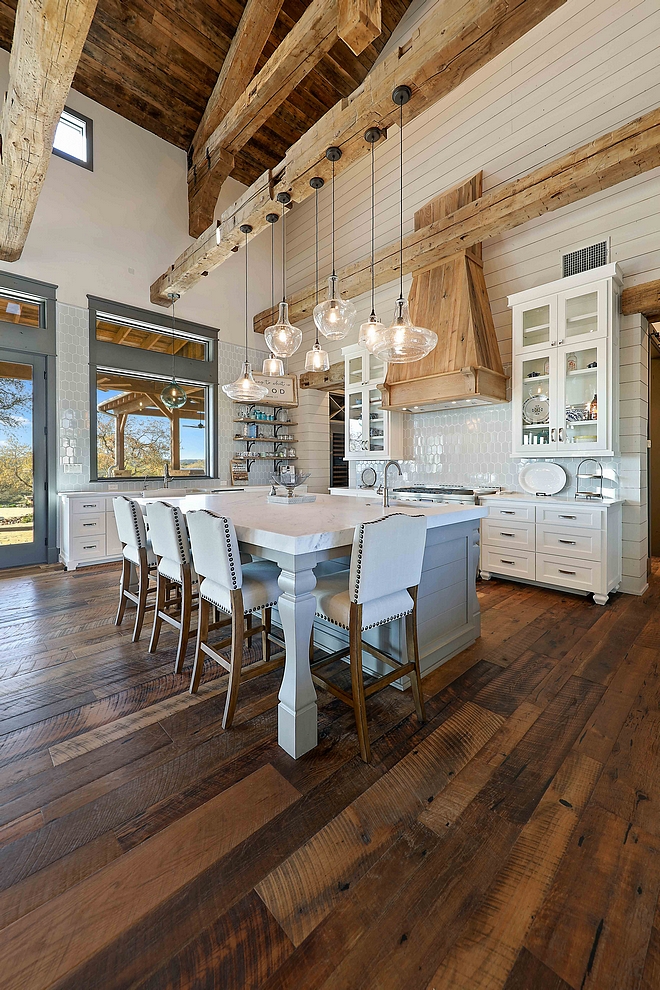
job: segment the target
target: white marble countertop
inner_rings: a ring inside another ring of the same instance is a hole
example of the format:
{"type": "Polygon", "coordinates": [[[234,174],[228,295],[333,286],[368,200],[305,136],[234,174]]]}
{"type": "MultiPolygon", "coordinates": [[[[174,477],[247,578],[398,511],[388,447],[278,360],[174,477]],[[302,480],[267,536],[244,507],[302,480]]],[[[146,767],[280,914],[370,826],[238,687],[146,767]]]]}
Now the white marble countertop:
{"type": "MultiPolygon", "coordinates": [[[[338,498],[330,495],[317,495],[315,502],[290,505],[278,505],[267,503],[265,495],[251,492],[230,492],[219,495],[205,495],[201,494],[178,497],[169,494],[166,501],[181,507],[184,512],[203,508],[230,517],[233,521],[240,541],[295,555],[351,545],[356,525],[396,513],[427,516],[427,528],[451,525],[482,518],[487,515],[487,508],[479,506],[451,504],[430,505],[394,504],[387,510],[383,510],[382,501],[377,495],[371,500],[355,497],[338,498]]],[[[137,500],[145,505],[154,500],[145,497],[137,500]]]]}
{"type": "Polygon", "coordinates": [[[481,496],[481,501],[485,502],[507,500],[507,501],[522,500],[533,502],[538,505],[549,504],[580,506],[605,506],[623,504],[625,500],[612,498],[592,499],[576,498],[570,495],[538,496],[516,491],[502,491],[497,494],[485,496],[481,496]]]}

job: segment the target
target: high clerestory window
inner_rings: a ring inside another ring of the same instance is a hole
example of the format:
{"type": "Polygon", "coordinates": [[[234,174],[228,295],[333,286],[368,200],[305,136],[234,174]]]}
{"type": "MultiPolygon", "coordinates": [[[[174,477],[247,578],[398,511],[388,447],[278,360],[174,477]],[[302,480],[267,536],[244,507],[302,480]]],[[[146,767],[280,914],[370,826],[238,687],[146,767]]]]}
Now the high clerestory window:
{"type": "Polygon", "coordinates": [[[90,317],[90,362],[92,451],[91,478],[98,480],[117,478],[154,478],[162,476],[166,462],[172,475],[182,477],[208,477],[216,474],[217,349],[217,331],[177,319],[174,332],[169,315],[140,310],[88,296],[90,317]],[[162,402],[161,393],[173,376],[186,389],[187,401],[181,409],[171,410],[162,402]]]}
{"type": "Polygon", "coordinates": [[[93,123],[91,119],[77,112],[65,107],[57,126],[53,146],[53,153],[58,156],[93,171],[93,123]]]}

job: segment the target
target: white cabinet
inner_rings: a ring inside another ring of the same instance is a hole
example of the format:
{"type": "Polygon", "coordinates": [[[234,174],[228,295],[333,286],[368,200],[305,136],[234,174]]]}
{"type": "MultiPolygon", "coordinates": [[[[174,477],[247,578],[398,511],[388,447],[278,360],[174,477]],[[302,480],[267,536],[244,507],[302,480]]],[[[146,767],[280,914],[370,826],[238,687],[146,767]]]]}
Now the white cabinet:
{"type": "Polygon", "coordinates": [[[552,454],[582,457],[590,453],[615,454],[618,446],[618,323],[621,280],[617,265],[608,265],[509,297],[509,304],[513,309],[513,456],[543,456],[552,454]]]}
{"type": "Polygon", "coordinates": [[[382,405],[382,394],[378,386],[384,383],[387,365],[358,344],[342,348],[345,365],[345,460],[383,460],[402,457],[402,413],[384,411],[382,405]]]}
{"type": "Polygon", "coordinates": [[[538,500],[515,495],[482,498],[490,513],[481,524],[481,577],[487,580],[493,575],[569,590],[593,594],[596,602],[602,605],[607,604],[609,592],[618,588],[622,577],[622,546],[621,501],[586,503],[557,498],[538,500]]]}

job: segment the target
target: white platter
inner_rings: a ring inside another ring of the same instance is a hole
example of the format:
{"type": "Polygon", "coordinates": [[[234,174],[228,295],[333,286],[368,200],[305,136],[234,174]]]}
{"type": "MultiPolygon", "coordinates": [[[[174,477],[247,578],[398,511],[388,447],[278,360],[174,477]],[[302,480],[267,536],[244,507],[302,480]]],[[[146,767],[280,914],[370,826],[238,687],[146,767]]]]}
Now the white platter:
{"type": "Polygon", "coordinates": [[[520,470],[518,478],[520,485],[526,493],[534,495],[540,494],[553,495],[561,491],[566,484],[567,476],[565,470],[561,465],[550,462],[534,462],[523,465],[520,470]]]}

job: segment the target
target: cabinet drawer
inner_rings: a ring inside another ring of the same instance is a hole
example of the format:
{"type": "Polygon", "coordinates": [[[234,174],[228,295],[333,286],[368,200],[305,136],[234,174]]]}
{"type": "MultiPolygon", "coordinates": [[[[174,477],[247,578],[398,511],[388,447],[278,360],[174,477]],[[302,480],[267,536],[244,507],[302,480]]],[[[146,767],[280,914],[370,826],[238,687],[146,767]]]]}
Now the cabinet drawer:
{"type": "Polygon", "coordinates": [[[573,588],[590,592],[598,592],[601,580],[601,562],[590,562],[575,558],[562,558],[539,553],[536,556],[536,580],[562,587],[573,588]]]}
{"type": "Polygon", "coordinates": [[[512,547],[524,550],[535,550],[535,522],[523,522],[485,518],[482,524],[482,540],[484,544],[500,547],[512,547]]]}
{"type": "Polygon", "coordinates": [[[564,507],[536,506],[536,523],[549,524],[564,527],[575,527],[601,529],[601,512],[595,509],[568,506],[564,507]]]}
{"type": "Polygon", "coordinates": [[[106,513],[105,511],[97,513],[86,512],[72,518],[72,536],[79,537],[94,536],[105,533],[106,513]]]}
{"type": "Polygon", "coordinates": [[[91,497],[86,499],[70,498],[71,514],[76,515],[94,512],[105,512],[106,508],[106,499],[103,497],[91,497]]]}
{"type": "Polygon", "coordinates": [[[598,561],[602,559],[601,546],[602,535],[600,530],[578,529],[580,528],[569,529],[562,527],[538,524],[536,528],[536,551],[548,554],[566,556],[577,556],[581,560],[598,561]]]}
{"type": "Polygon", "coordinates": [[[495,518],[503,520],[529,521],[534,523],[535,519],[535,506],[514,506],[508,505],[504,506],[489,504],[487,503],[489,514],[489,518],[495,518]]]}
{"type": "Polygon", "coordinates": [[[504,548],[498,548],[482,545],[481,569],[487,572],[514,576],[522,579],[535,580],[535,553],[531,551],[522,551],[518,550],[508,551],[504,548]]]}
{"type": "Polygon", "coordinates": [[[94,559],[105,557],[105,535],[93,535],[88,538],[84,537],[77,537],[72,540],[74,550],[73,557],[77,559],[93,558],[94,559]]]}

